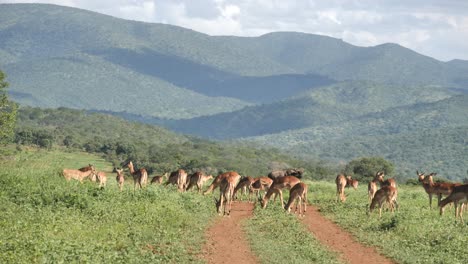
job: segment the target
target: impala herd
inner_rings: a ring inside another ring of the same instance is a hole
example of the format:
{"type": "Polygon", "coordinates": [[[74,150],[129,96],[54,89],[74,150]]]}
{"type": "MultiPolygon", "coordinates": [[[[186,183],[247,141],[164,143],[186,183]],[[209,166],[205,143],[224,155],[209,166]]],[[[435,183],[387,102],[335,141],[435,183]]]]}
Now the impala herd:
{"type": "MultiPolygon", "coordinates": [[[[224,215],[230,215],[233,200],[241,200],[246,195],[249,202],[258,201],[262,208],[266,207],[270,199],[274,194],[274,201],[279,196],[280,203],[288,213],[296,202],[295,213],[299,212],[299,216],[304,216],[307,208],[307,200],[308,186],[300,180],[302,176],[303,170],[292,169],[273,171],[269,175],[255,178],[249,176],[241,177],[238,173],[233,171],[220,174],[213,179],[213,175],[206,175],[202,172],[198,171],[192,174],[187,174],[186,170],[180,169],[171,173],[152,177],[150,184],[176,185],[179,191],[184,192],[196,186],[198,193],[202,192],[203,185],[209,180],[214,179],[203,195],[211,193],[218,187],[220,188],[219,199],[214,198],[217,212],[224,215]],[[288,202],[283,201],[282,189],[290,190],[288,202]],[[262,196],[259,191],[265,192],[262,196]]],[[[454,183],[435,183],[433,178],[437,173],[432,173],[428,175],[416,171],[418,179],[429,197],[429,207],[432,208],[432,195],[437,196],[441,216],[447,204],[455,203],[455,218],[464,221],[462,216],[464,208],[468,206],[468,184],[454,183]],[[443,195],[447,198],[442,199],[443,195]]],[[[398,192],[395,178],[384,179],[385,175],[384,171],[378,171],[368,185],[369,214],[377,207],[379,211],[379,217],[381,217],[383,207],[386,203],[391,212],[399,208],[397,200],[398,192]]],[[[107,180],[105,172],[99,172],[90,164],[79,169],[63,169],[62,174],[67,181],[74,179],[81,182],[86,178],[99,183],[99,188],[105,188],[107,180]]],[[[348,175],[339,174],[336,178],[336,200],[342,202],[346,202],[345,187],[351,187],[357,189],[359,182],[348,175]]],[[[125,166],[133,177],[134,189],[142,189],[148,184],[148,172],[143,168],[136,171],[133,164],[130,160],[125,166]]],[[[113,169],[117,174],[116,179],[121,192],[125,181],[123,169],[113,169]]]]}

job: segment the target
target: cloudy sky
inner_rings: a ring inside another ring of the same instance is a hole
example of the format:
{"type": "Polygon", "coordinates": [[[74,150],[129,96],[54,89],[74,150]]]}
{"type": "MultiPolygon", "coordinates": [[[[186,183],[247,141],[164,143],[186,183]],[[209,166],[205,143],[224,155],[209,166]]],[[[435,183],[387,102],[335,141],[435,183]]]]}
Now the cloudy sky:
{"type": "Polygon", "coordinates": [[[177,25],[212,35],[256,36],[273,31],[297,31],[332,36],[359,46],[371,46],[389,42],[397,43],[423,54],[445,61],[453,59],[468,59],[468,0],[325,0],[299,0],[295,1],[281,0],[48,0],[30,1],[0,0],[0,3],[49,3],[86,9],[126,19],[177,25]]]}

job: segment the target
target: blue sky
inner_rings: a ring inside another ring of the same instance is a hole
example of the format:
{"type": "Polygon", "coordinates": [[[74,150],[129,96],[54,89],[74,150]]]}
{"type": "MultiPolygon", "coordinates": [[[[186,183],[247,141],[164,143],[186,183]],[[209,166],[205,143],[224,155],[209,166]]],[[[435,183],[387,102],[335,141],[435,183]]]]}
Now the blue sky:
{"type": "Polygon", "coordinates": [[[296,1],[274,0],[113,0],[54,0],[30,1],[0,0],[0,3],[49,3],[80,8],[127,19],[176,25],[213,35],[256,36],[275,31],[295,31],[325,35],[335,37],[358,46],[372,46],[389,42],[397,43],[423,54],[445,61],[456,59],[468,60],[468,0],[462,0],[345,0],[302,0],[296,1]]]}

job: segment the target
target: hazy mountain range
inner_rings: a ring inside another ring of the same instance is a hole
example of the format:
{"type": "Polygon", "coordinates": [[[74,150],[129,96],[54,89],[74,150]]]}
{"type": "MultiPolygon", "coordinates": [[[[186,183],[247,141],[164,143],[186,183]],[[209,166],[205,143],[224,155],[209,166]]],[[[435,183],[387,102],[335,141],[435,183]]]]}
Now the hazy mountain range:
{"type": "Polygon", "coordinates": [[[312,155],[317,158],[344,161],[366,155],[383,156],[397,163],[401,173],[410,173],[415,168],[422,170],[433,170],[448,178],[466,177],[468,149],[466,141],[468,134],[468,61],[456,60],[444,62],[420,54],[396,44],[385,44],[372,47],[358,47],[334,38],[317,35],[293,32],[277,32],[255,37],[211,36],[176,26],[129,21],[79,9],[51,5],[33,4],[0,4],[0,69],[7,73],[11,97],[21,104],[44,107],[66,107],[108,112],[129,118],[162,125],[180,132],[211,138],[277,146],[296,155],[312,155]]]}

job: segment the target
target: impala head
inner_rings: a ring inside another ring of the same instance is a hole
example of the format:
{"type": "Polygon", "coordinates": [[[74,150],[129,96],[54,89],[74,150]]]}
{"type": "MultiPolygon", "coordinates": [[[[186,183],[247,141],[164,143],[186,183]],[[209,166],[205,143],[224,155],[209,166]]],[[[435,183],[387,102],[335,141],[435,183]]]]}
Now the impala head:
{"type": "Polygon", "coordinates": [[[382,181],[384,180],[384,176],[385,176],[383,171],[378,171],[376,174],[374,179],[379,180],[377,181],[382,181]]]}
{"type": "Polygon", "coordinates": [[[422,171],[422,173],[419,173],[419,171],[416,171],[416,172],[418,176],[418,180],[419,182],[423,182],[425,179],[425,175],[422,171]]]}

